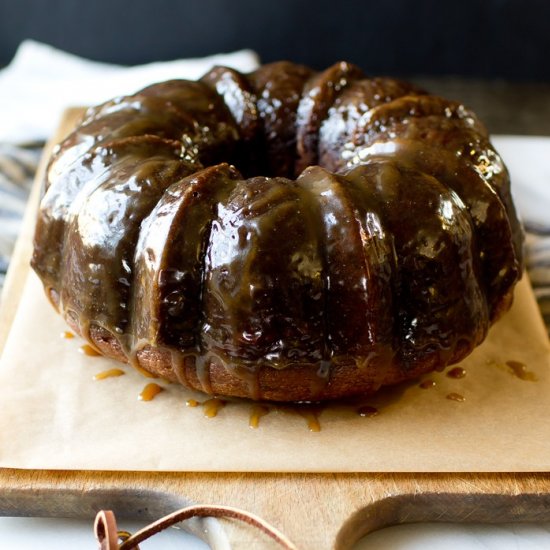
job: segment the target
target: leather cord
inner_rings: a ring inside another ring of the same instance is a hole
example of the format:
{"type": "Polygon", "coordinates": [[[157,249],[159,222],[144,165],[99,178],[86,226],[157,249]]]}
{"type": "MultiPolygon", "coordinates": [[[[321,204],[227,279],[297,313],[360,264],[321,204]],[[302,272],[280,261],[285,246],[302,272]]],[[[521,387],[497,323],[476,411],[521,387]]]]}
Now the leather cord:
{"type": "Polygon", "coordinates": [[[297,550],[297,548],[283,533],[255,514],[233,507],[217,505],[193,505],[178,510],[148,525],[132,535],[118,531],[115,515],[111,510],[101,510],[96,516],[94,527],[95,536],[99,544],[99,550],[139,550],[139,544],[161,531],[177,523],[193,517],[209,517],[239,520],[260,530],[286,550],[297,550]]]}

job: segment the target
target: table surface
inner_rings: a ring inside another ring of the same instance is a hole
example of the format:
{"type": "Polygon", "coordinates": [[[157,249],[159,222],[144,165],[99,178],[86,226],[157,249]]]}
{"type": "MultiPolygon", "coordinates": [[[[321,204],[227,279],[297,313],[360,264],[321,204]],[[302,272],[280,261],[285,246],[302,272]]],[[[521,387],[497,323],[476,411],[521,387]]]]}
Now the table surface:
{"type": "MultiPolygon", "coordinates": [[[[459,78],[416,78],[417,83],[435,93],[464,102],[476,112],[492,134],[505,134],[550,136],[550,84],[515,84],[498,81],[491,82],[467,80],[459,78]]],[[[457,549],[486,548],[504,550],[520,547],[524,549],[540,549],[550,547],[550,524],[524,525],[469,525],[426,524],[392,527],[367,536],[355,546],[356,550],[366,550],[370,548],[405,550],[450,547],[457,549]]],[[[43,518],[0,518],[0,548],[16,548],[23,550],[38,548],[54,548],[58,550],[80,548],[84,550],[98,548],[92,536],[92,520],[47,519],[43,518]]],[[[147,544],[147,548],[176,548],[203,549],[207,546],[194,537],[179,529],[171,529],[168,533],[157,537],[147,544]]],[[[141,525],[131,522],[120,527],[135,532],[141,525]]]]}
{"type": "Polygon", "coordinates": [[[413,81],[433,93],[462,102],[476,113],[486,126],[491,134],[529,135],[538,136],[550,136],[550,83],[512,83],[496,80],[490,81],[465,79],[456,77],[438,78],[418,77],[413,81]]]}
{"type": "MultiPolygon", "coordinates": [[[[542,550],[550,547],[550,524],[482,525],[478,524],[464,525],[431,523],[406,525],[391,527],[372,533],[357,543],[351,550],[438,550],[442,548],[452,548],[452,550],[518,550],[542,550]]],[[[37,548],[56,550],[96,550],[97,546],[92,531],[92,521],[44,518],[0,518],[0,549],[33,550],[37,548]]],[[[202,541],[179,528],[171,528],[149,540],[141,546],[144,550],[205,550],[209,547],[202,541]]],[[[136,532],[142,525],[135,522],[121,522],[120,527],[130,532],[136,532]]]]}

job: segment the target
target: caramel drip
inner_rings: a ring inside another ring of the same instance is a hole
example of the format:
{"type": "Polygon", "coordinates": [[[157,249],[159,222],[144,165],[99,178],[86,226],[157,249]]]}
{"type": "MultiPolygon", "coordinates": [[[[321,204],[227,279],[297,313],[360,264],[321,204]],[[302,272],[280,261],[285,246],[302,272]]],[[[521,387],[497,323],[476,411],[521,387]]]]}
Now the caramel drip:
{"type": "Polygon", "coordinates": [[[196,372],[202,391],[210,394],[214,393],[212,389],[210,377],[210,359],[207,357],[201,357],[196,359],[195,366],[196,364],[196,372]]]}
{"type": "Polygon", "coordinates": [[[225,406],[227,402],[218,398],[211,398],[201,404],[204,410],[204,416],[208,418],[212,418],[217,416],[218,412],[225,406]]]}
{"type": "Polygon", "coordinates": [[[162,387],[155,383],[148,383],[144,388],[139,395],[139,400],[144,401],[150,401],[154,399],[156,395],[163,391],[162,387]]]}
{"type": "Polygon", "coordinates": [[[359,407],[356,411],[359,416],[364,417],[371,417],[376,416],[379,414],[379,410],[376,408],[372,406],[368,405],[364,405],[364,406],[359,407]]]}
{"type": "Polygon", "coordinates": [[[204,413],[203,413],[206,418],[212,418],[216,417],[218,413],[227,403],[227,401],[217,398],[212,398],[207,400],[203,402],[200,402],[191,398],[186,401],[186,406],[189,407],[194,408],[199,406],[203,406],[204,413]]]}
{"type": "Polygon", "coordinates": [[[318,416],[315,412],[307,411],[302,411],[298,413],[306,419],[309,431],[314,432],[320,432],[321,428],[318,416]]]}
{"type": "Polygon", "coordinates": [[[270,408],[264,405],[257,404],[253,404],[250,410],[249,423],[249,427],[254,429],[258,428],[260,423],[260,419],[270,413],[270,408]]]}
{"type": "Polygon", "coordinates": [[[97,350],[97,349],[88,344],[83,345],[79,347],[79,352],[87,356],[94,357],[103,355],[97,350]]]}
{"type": "Polygon", "coordinates": [[[65,339],[72,339],[75,337],[74,333],[73,333],[69,331],[65,331],[61,333],[61,337],[65,339]]]}
{"type": "Polygon", "coordinates": [[[322,394],[323,390],[325,389],[328,384],[330,380],[331,366],[331,362],[328,360],[321,360],[319,366],[316,372],[316,376],[310,381],[310,394],[316,397],[322,394]]]}
{"type": "Polygon", "coordinates": [[[308,428],[310,432],[321,432],[321,426],[319,417],[325,407],[322,406],[298,405],[291,410],[301,416],[306,420],[308,428]]]}
{"type": "Polygon", "coordinates": [[[186,358],[181,352],[177,350],[171,349],[170,351],[172,372],[173,370],[179,383],[186,387],[191,388],[192,386],[190,385],[186,375],[186,366],[185,364],[186,358]]]}
{"type": "Polygon", "coordinates": [[[460,379],[465,377],[466,373],[465,369],[461,367],[455,367],[453,368],[447,372],[447,376],[450,378],[456,379],[460,379]]]}
{"type": "Polygon", "coordinates": [[[447,399],[459,402],[463,402],[465,401],[465,397],[462,395],[457,393],[451,392],[453,393],[449,393],[446,397],[447,399]]]}
{"type": "Polygon", "coordinates": [[[159,376],[148,371],[141,366],[138,357],[138,353],[141,348],[137,345],[130,350],[126,352],[126,355],[129,366],[130,365],[143,376],[147,378],[151,378],[155,379],[159,376]]]}
{"type": "Polygon", "coordinates": [[[423,389],[428,389],[432,388],[436,386],[436,384],[433,380],[429,379],[428,379],[426,380],[425,380],[419,384],[419,387],[423,389]]]}
{"type": "MultiPolygon", "coordinates": [[[[86,340],[91,341],[90,330],[90,321],[84,318],[82,314],[77,316],[80,335],[86,340]]],[[[64,309],[65,317],[67,317],[69,309],[64,309]]],[[[66,304],[62,303],[63,307],[66,304]]]]}
{"type": "Polygon", "coordinates": [[[93,380],[97,381],[113,377],[118,377],[124,375],[125,373],[124,371],[118,368],[113,368],[100,372],[93,376],[93,380]]]}
{"type": "Polygon", "coordinates": [[[506,364],[514,375],[518,378],[525,381],[537,381],[537,378],[534,372],[528,371],[526,365],[518,361],[510,360],[505,362],[506,364]]]}
{"type": "Polygon", "coordinates": [[[251,368],[246,366],[233,366],[231,370],[232,373],[239,377],[239,379],[246,383],[248,387],[248,392],[249,396],[253,399],[260,399],[261,397],[260,392],[258,368],[255,366],[251,368]]]}
{"type": "Polygon", "coordinates": [[[147,378],[151,378],[155,379],[159,377],[158,376],[148,371],[139,365],[135,364],[132,364],[133,368],[139,372],[142,375],[147,378]]]}

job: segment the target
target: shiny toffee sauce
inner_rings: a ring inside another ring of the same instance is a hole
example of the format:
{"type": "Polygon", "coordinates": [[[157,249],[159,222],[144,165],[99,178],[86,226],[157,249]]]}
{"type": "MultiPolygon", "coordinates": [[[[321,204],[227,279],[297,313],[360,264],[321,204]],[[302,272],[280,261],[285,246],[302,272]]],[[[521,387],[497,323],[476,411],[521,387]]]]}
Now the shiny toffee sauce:
{"type": "Polygon", "coordinates": [[[213,397],[201,402],[194,399],[188,399],[185,404],[189,407],[195,407],[202,406],[204,415],[207,418],[213,418],[217,416],[220,410],[222,410],[226,405],[228,401],[215,397],[213,397]]]}
{"type": "Polygon", "coordinates": [[[154,399],[160,392],[164,391],[164,388],[155,383],[148,383],[144,388],[139,395],[139,400],[144,401],[150,401],[154,399]]]}
{"type": "Polygon", "coordinates": [[[114,338],[130,363],[137,365],[137,353],[148,344],[171,354],[174,375],[187,386],[185,363],[191,361],[202,390],[210,392],[209,367],[213,360],[248,386],[249,397],[260,397],[257,372],[263,364],[276,369],[305,364],[320,375],[308,393],[322,396],[330,370],[346,361],[352,369],[366,367],[375,372],[395,368],[403,378],[412,364],[445,364],[470,351],[484,338],[489,326],[507,306],[506,296],[521,273],[521,232],[510,200],[508,174],[477,118],[462,105],[426,94],[410,84],[386,78],[366,78],[358,68],[342,62],[321,73],[290,63],[276,63],[245,75],[229,69],[215,69],[198,82],[174,81],[158,84],[90,110],[84,123],[56,149],[47,174],[46,193],[38,219],[32,263],[54,303],[88,341],[92,324],[102,328],[114,338]],[[247,177],[260,172],[270,176],[247,177]]]}
{"type": "Polygon", "coordinates": [[[464,368],[460,367],[454,367],[448,371],[447,375],[449,378],[458,379],[464,378],[466,376],[466,372],[464,368]]]}
{"type": "MultiPolygon", "coordinates": [[[[249,427],[256,430],[260,425],[261,419],[271,413],[286,414],[298,416],[304,419],[310,432],[317,432],[321,431],[321,423],[320,418],[324,410],[330,407],[331,405],[316,403],[277,404],[271,403],[253,403],[249,405],[249,427]]],[[[190,398],[186,403],[188,407],[195,407],[202,406],[204,409],[204,416],[210,418],[215,417],[220,409],[233,401],[216,398],[212,398],[202,402],[190,398]]],[[[359,416],[366,417],[371,417],[379,414],[378,408],[368,405],[353,405],[352,408],[359,416]]],[[[342,402],[337,404],[342,407],[342,402]]],[[[240,406],[245,403],[239,402],[240,406]]]]}
{"type": "MultiPolygon", "coordinates": [[[[321,430],[320,416],[327,405],[314,404],[277,405],[272,404],[254,403],[250,405],[249,426],[253,429],[258,429],[261,419],[274,411],[297,415],[305,419],[309,431],[316,432],[321,430]]],[[[205,418],[214,418],[230,401],[214,397],[201,402],[193,399],[188,399],[186,405],[193,408],[203,406],[205,418]]],[[[527,366],[520,362],[511,360],[505,363],[510,369],[510,373],[524,381],[537,381],[536,375],[527,370],[527,366]]],[[[374,417],[381,413],[379,409],[371,405],[364,404],[360,405],[351,405],[358,415],[364,417],[374,417]]],[[[163,388],[155,384],[148,384],[140,396],[142,400],[147,401],[152,400],[163,388]]],[[[449,378],[460,379],[465,377],[466,371],[461,367],[454,367],[445,373],[449,378]]],[[[97,380],[112,376],[118,376],[125,373],[119,369],[112,369],[93,377],[97,380]]],[[[465,402],[466,396],[456,392],[451,392],[446,395],[446,399],[458,402],[465,402]]],[[[436,386],[436,382],[430,378],[419,383],[419,388],[428,389],[436,386]]]]}
{"type": "Polygon", "coordinates": [[[125,375],[125,373],[122,369],[116,368],[112,368],[107,370],[106,370],[96,374],[93,376],[93,380],[100,381],[98,380],[103,380],[107,378],[118,377],[124,375],[125,375]]]}
{"type": "MultiPolygon", "coordinates": [[[[251,403],[249,411],[249,426],[253,429],[258,429],[262,418],[275,411],[299,416],[304,419],[310,432],[317,432],[321,431],[320,415],[330,405],[317,403],[276,404],[272,403],[251,403]]],[[[186,400],[187,407],[195,408],[201,405],[205,418],[214,418],[231,400],[214,397],[202,401],[191,399],[186,400]]],[[[509,360],[504,363],[511,374],[524,381],[536,381],[537,377],[534,373],[528,370],[526,365],[516,360],[509,360]]],[[[350,404],[348,399],[347,403],[360,417],[374,417],[381,413],[379,409],[369,404],[350,404]]],[[[139,399],[143,401],[152,401],[164,388],[156,383],[148,383],[139,395],[139,399]]],[[[121,376],[126,373],[120,368],[112,368],[96,374],[93,378],[98,381],[108,378],[121,376]]],[[[466,370],[458,365],[445,372],[447,377],[460,380],[466,376],[466,370]]],[[[102,355],[92,347],[85,344],[78,349],[90,356],[97,356],[102,355]]],[[[456,392],[451,392],[446,395],[447,400],[462,402],[466,400],[465,396],[456,392]]],[[[422,389],[434,388],[437,384],[431,377],[419,383],[418,387],[422,389]]],[[[71,339],[74,335],[68,331],[61,334],[64,339],[71,339]]],[[[155,376],[141,368],[137,370],[147,377],[155,376]]],[[[490,364],[498,364],[493,361],[489,361],[490,364]]],[[[336,404],[341,406],[342,402],[336,404]]]]}
{"type": "MultiPolygon", "coordinates": [[[[249,406],[249,427],[256,430],[260,425],[261,419],[272,412],[277,412],[297,415],[305,419],[309,431],[316,432],[320,431],[321,427],[319,418],[325,406],[321,405],[304,404],[286,405],[254,403],[249,406]]],[[[211,398],[202,402],[192,399],[187,400],[186,405],[191,408],[202,406],[204,410],[204,416],[208,418],[214,418],[222,408],[223,408],[231,401],[217,398],[211,398]]]]}
{"type": "Polygon", "coordinates": [[[102,356],[101,352],[92,346],[88,344],[84,344],[79,348],[79,352],[83,354],[91,357],[95,357],[102,356]]]}
{"type": "MultiPolygon", "coordinates": [[[[323,410],[327,406],[319,406],[303,405],[305,406],[285,407],[286,411],[298,414],[306,419],[310,431],[320,431],[321,427],[319,418],[323,410]]],[[[537,381],[536,374],[528,370],[526,365],[521,362],[513,360],[504,362],[511,374],[524,381],[537,381]]],[[[268,406],[256,404],[252,406],[250,416],[250,426],[254,428],[258,428],[260,418],[268,414],[271,410],[268,406]]],[[[379,409],[370,405],[362,405],[358,406],[354,406],[355,411],[359,416],[366,417],[371,417],[376,416],[380,413],[379,409]]],[[[456,366],[446,372],[446,376],[453,379],[463,379],[466,375],[466,370],[462,367],[456,366]]],[[[446,395],[446,399],[453,401],[460,402],[466,401],[466,397],[459,393],[455,392],[451,392],[446,395]]],[[[426,379],[417,385],[423,389],[435,388],[436,382],[431,379],[426,379]]]]}
{"type": "Polygon", "coordinates": [[[536,375],[532,372],[528,370],[526,365],[518,361],[512,360],[508,360],[505,364],[516,377],[522,380],[527,381],[536,381],[537,379],[536,375]]]}
{"type": "Polygon", "coordinates": [[[447,394],[446,398],[449,400],[460,402],[462,402],[466,400],[466,398],[461,394],[454,392],[450,392],[452,393],[447,394]]]}

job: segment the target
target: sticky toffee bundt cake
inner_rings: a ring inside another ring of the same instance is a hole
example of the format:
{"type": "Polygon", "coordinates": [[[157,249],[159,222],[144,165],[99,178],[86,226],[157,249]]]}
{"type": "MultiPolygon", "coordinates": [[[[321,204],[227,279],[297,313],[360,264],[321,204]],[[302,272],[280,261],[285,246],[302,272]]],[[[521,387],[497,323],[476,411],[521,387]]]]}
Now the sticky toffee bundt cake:
{"type": "Polygon", "coordinates": [[[510,307],[514,285],[522,274],[522,235],[511,199],[507,171],[477,117],[461,104],[433,96],[410,84],[387,78],[367,78],[360,69],[343,61],[320,73],[290,62],[278,62],[245,75],[228,68],[216,67],[197,82],[175,80],[153,85],[131,96],[118,98],[88,110],[80,126],[55,149],[46,174],[45,191],[38,218],[32,264],[44,284],[47,295],[72,328],[106,355],[207,393],[280,401],[323,400],[368,393],[459,361],[483,340],[491,324],[510,307]]]}

